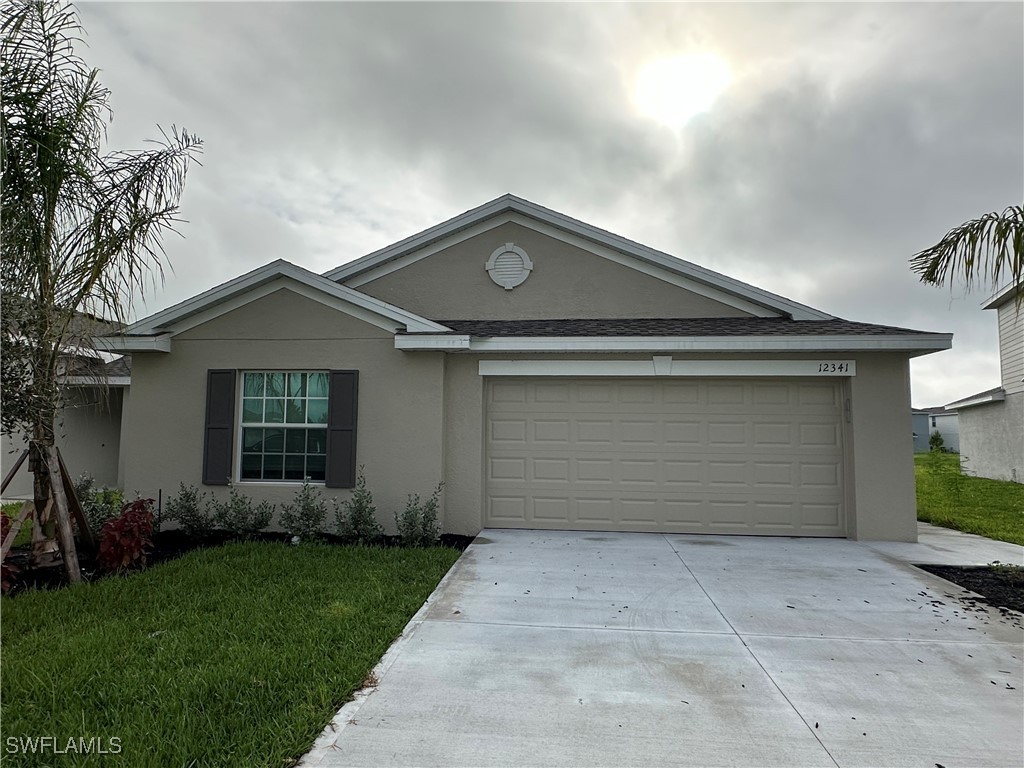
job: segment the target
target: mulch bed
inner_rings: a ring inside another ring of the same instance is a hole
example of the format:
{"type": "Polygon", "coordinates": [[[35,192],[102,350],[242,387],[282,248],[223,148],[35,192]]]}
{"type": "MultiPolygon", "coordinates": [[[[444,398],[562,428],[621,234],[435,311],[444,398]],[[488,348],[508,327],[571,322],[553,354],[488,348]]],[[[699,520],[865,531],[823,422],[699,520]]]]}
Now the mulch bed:
{"type": "Polygon", "coordinates": [[[982,603],[996,608],[1006,617],[1013,617],[1011,610],[1024,615],[1024,568],[1013,566],[970,566],[916,565],[921,569],[954,583],[983,597],[980,598],[960,597],[964,602],[982,603]]]}
{"type": "MultiPolygon", "coordinates": [[[[186,536],[179,529],[155,534],[153,538],[154,546],[147,556],[147,567],[175,559],[193,550],[219,546],[234,540],[230,534],[218,530],[199,538],[186,536]]],[[[29,548],[15,548],[10,551],[4,562],[18,568],[7,594],[15,594],[30,589],[56,589],[67,585],[67,578],[63,565],[41,568],[28,568],[29,548]]],[[[85,581],[92,581],[106,576],[98,570],[95,556],[84,549],[78,549],[79,562],[85,581]]],[[[464,550],[473,541],[474,537],[442,533],[439,545],[464,550]]],[[[265,532],[256,535],[249,540],[275,542],[288,542],[291,537],[284,533],[265,532]]],[[[381,547],[400,547],[400,537],[390,536],[381,541],[381,547]]],[[[331,544],[345,544],[342,538],[326,533],[323,540],[331,544]]]]}

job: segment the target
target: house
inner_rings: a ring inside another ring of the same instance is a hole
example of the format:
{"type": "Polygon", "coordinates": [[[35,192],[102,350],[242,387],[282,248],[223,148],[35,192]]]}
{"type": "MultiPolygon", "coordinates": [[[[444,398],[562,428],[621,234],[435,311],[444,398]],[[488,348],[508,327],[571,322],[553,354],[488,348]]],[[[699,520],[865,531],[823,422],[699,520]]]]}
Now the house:
{"type": "Polygon", "coordinates": [[[978,476],[1024,483],[1024,304],[1017,303],[1024,286],[1019,283],[1005,287],[985,302],[983,309],[996,309],[998,324],[1001,386],[978,393],[949,404],[946,408],[955,408],[959,414],[961,464],[965,470],[978,476]]]}
{"type": "MultiPolygon", "coordinates": [[[[97,486],[118,487],[122,406],[130,380],[132,358],[80,347],[67,351],[62,360],[65,388],[64,400],[56,425],[56,444],[69,471],[75,477],[84,474],[92,476],[97,486]]],[[[0,461],[4,477],[28,447],[24,435],[3,433],[0,443],[0,461]]],[[[33,495],[33,477],[28,463],[24,461],[3,493],[3,500],[31,499],[33,495]]],[[[75,318],[76,328],[88,325],[93,333],[109,332],[119,326],[108,321],[82,314],[75,318]]]]}
{"type": "Polygon", "coordinates": [[[443,529],[473,535],[485,527],[818,536],[914,541],[916,537],[908,358],[950,348],[951,335],[847,321],[644,246],[514,196],[506,195],[320,276],[280,259],[133,324],[104,345],[133,357],[132,381],[122,420],[122,482],[148,496],[176,491],[179,482],[200,484],[222,496],[232,482],[254,497],[277,503],[292,499],[297,483],[307,476],[343,501],[362,467],[385,525],[410,493],[426,493],[443,480],[443,529]]]}
{"type": "Polygon", "coordinates": [[[959,428],[958,415],[955,410],[950,410],[943,406],[921,409],[915,409],[912,414],[912,418],[915,453],[926,452],[930,451],[930,438],[933,433],[938,432],[942,438],[944,449],[949,452],[959,453],[959,428]]]}

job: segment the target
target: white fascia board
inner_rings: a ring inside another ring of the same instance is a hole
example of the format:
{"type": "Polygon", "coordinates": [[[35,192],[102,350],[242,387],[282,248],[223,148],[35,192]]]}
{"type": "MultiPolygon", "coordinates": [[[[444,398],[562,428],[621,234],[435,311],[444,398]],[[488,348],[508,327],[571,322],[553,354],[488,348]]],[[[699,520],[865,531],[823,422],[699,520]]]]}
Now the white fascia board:
{"type": "MultiPolygon", "coordinates": [[[[991,403],[1005,401],[1005,390],[998,390],[998,391],[986,393],[981,395],[973,396],[957,401],[948,404],[944,406],[946,409],[955,410],[991,403]]],[[[937,418],[941,416],[957,415],[956,414],[932,414],[937,418]]]]}
{"type": "Polygon", "coordinates": [[[510,206],[511,195],[504,195],[500,197],[397,242],[324,273],[325,278],[355,286],[362,283],[347,280],[352,276],[370,269],[403,255],[411,253],[459,231],[472,226],[505,210],[510,206]]]}
{"type": "Polygon", "coordinates": [[[565,231],[560,228],[518,213],[506,211],[469,227],[463,228],[440,241],[435,241],[419,250],[396,257],[366,271],[359,273],[345,283],[354,289],[395,272],[445,249],[508,223],[515,223],[570,245],[689,291],[758,317],[778,317],[783,313],[766,309],[763,305],[752,303],[734,294],[720,290],[679,273],[623,253],[565,231]]]}
{"type": "Polygon", "coordinates": [[[222,315],[240,308],[280,290],[288,290],[323,305],[337,310],[382,329],[392,333],[401,328],[402,324],[395,320],[367,310],[319,290],[285,277],[280,277],[237,294],[206,309],[192,314],[185,318],[174,323],[172,328],[175,335],[208,322],[222,315]]]}
{"type": "Polygon", "coordinates": [[[414,336],[398,334],[395,338],[395,348],[401,350],[432,350],[437,351],[470,350],[471,338],[467,335],[428,335],[414,336]]]}
{"type": "Polygon", "coordinates": [[[469,352],[614,352],[643,351],[793,351],[816,352],[845,351],[936,351],[951,348],[951,335],[936,334],[924,336],[808,336],[776,337],[754,336],[678,337],[496,337],[471,340],[469,352]]]}
{"type": "Polygon", "coordinates": [[[851,377],[856,375],[856,361],[833,359],[827,361],[807,360],[678,360],[655,357],[647,361],[562,360],[556,361],[534,360],[485,360],[478,363],[478,373],[482,376],[619,377],[785,377],[789,376],[810,377],[851,377]]]}
{"type": "Polygon", "coordinates": [[[707,352],[775,352],[909,351],[924,354],[951,348],[952,334],[936,334],[905,336],[807,336],[773,337],[760,336],[664,337],[639,336],[629,337],[498,337],[476,338],[461,336],[427,334],[412,336],[397,334],[395,341],[396,348],[410,350],[462,350],[470,352],[649,352],[664,351],[707,352]]]}
{"type": "Polygon", "coordinates": [[[277,260],[158,313],[137,322],[126,329],[125,335],[153,333],[160,330],[171,330],[177,333],[199,324],[194,318],[202,317],[204,322],[241,306],[272,291],[259,291],[263,287],[287,277],[292,283],[289,287],[301,294],[383,328],[402,326],[413,332],[442,332],[448,329],[439,324],[330,280],[284,260],[277,260]],[[363,310],[360,314],[352,310],[363,310]]]}
{"type": "Polygon", "coordinates": [[[512,221],[658,278],[758,316],[789,316],[797,320],[818,320],[833,319],[828,314],[635,242],[514,196],[506,195],[404,240],[325,273],[324,277],[356,287],[395,271],[450,246],[500,225],[512,221]]]}
{"type": "Polygon", "coordinates": [[[127,335],[96,337],[91,342],[96,348],[119,353],[138,352],[160,352],[169,353],[171,349],[171,334],[162,334],[149,336],[131,336],[127,335]]]}
{"type": "Polygon", "coordinates": [[[775,314],[786,314],[797,320],[825,320],[834,317],[828,314],[687,261],[593,226],[525,200],[515,198],[516,210],[597,243],[652,263],[734,296],[744,298],[764,308],[773,309],[775,314]]]}
{"type": "Polygon", "coordinates": [[[983,302],[982,308],[987,310],[997,308],[1015,298],[1018,292],[1024,290],[1024,283],[1011,283],[1002,288],[983,302]]]}
{"type": "Polygon", "coordinates": [[[63,383],[68,386],[91,387],[97,387],[101,386],[110,387],[130,387],[131,378],[127,376],[104,377],[72,376],[64,379],[63,383]]]}

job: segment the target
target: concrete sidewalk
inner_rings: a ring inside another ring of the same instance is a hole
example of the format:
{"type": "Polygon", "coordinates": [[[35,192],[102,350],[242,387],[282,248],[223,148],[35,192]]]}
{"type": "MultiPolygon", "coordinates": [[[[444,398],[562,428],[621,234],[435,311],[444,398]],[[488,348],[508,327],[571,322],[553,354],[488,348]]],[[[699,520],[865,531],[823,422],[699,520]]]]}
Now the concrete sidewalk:
{"type": "Polygon", "coordinates": [[[378,666],[379,685],[344,707],[301,764],[309,766],[625,766],[1017,766],[1024,756],[1024,659],[1020,621],[958,601],[964,591],[907,563],[977,564],[1024,561],[1023,548],[922,525],[920,544],[861,543],[843,540],[486,530],[466,552],[378,666]]]}

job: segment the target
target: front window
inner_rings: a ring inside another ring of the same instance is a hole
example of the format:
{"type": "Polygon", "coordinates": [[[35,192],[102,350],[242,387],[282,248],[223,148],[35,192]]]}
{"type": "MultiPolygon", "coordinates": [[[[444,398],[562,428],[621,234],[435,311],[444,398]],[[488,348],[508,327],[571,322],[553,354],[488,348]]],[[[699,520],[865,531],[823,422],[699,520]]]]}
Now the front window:
{"type": "Polygon", "coordinates": [[[325,481],[326,466],[329,376],[327,372],[297,372],[263,371],[243,373],[241,412],[241,459],[240,476],[241,480],[301,481],[307,478],[313,481],[325,481]]]}

